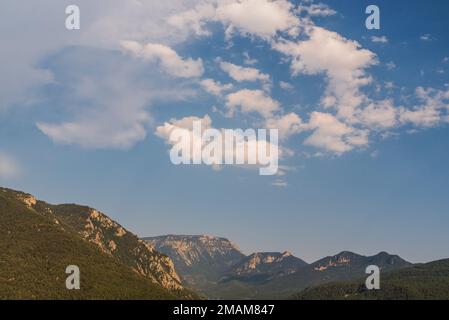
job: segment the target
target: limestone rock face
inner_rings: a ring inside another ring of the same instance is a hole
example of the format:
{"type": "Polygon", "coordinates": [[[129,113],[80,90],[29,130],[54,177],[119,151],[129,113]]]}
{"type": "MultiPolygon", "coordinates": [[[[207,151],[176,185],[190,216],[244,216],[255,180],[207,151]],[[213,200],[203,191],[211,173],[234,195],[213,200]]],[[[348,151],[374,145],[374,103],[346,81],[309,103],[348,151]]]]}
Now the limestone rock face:
{"type": "Polygon", "coordinates": [[[62,221],[75,229],[81,237],[94,244],[101,250],[107,254],[117,258],[141,275],[151,279],[163,287],[172,290],[182,290],[181,280],[174,268],[174,264],[169,257],[157,251],[150,245],[136,236],[102,213],[94,209],[80,206],[70,205],[62,205],[52,208],[53,213],[62,221]]]}
{"type": "Polygon", "coordinates": [[[307,266],[307,263],[300,259],[295,257],[289,252],[279,253],[274,252],[270,253],[255,253],[249,256],[240,263],[241,264],[236,265],[232,271],[236,276],[245,276],[259,274],[271,274],[275,275],[296,273],[301,267],[307,266]]]}
{"type": "Polygon", "coordinates": [[[150,279],[165,288],[172,290],[184,290],[180,278],[175,270],[173,262],[169,257],[157,251],[148,243],[140,239],[104,214],[94,209],[88,207],[73,204],[53,205],[37,200],[34,196],[21,192],[8,189],[0,188],[0,192],[5,192],[22,202],[32,209],[38,214],[49,217],[57,226],[63,230],[75,232],[84,240],[94,245],[100,250],[110,256],[114,257],[124,264],[131,268],[136,272],[150,279]]]}
{"type": "Polygon", "coordinates": [[[217,287],[219,281],[223,274],[241,260],[246,257],[235,244],[225,238],[215,237],[204,235],[193,236],[175,235],[170,235],[143,239],[156,250],[165,254],[171,258],[185,285],[196,290],[196,291],[207,295],[209,287],[217,287]]]}
{"type": "Polygon", "coordinates": [[[204,235],[194,236],[172,235],[149,238],[144,238],[144,240],[161,252],[171,257],[173,260],[177,269],[187,271],[193,268],[199,268],[206,272],[214,272],[218,269],[223,270],[228,269],[245,257],[238,247],[230,241],[224,238],[215,237],[204,235]]]}

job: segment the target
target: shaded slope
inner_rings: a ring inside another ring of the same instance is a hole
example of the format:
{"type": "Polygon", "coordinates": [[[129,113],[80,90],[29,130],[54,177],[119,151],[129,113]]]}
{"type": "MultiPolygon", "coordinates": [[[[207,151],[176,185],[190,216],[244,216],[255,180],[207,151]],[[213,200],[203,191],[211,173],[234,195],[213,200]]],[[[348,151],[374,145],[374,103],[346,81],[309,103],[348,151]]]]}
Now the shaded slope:
{"type": "MultiPolygon", "coordinates": [[[[101,243],[94,243],[79,233],[74,225],[64,218],[61,209],[66,207],[62,206],[53,211],[51,206],[37,200],[30,195],[0,187],[0,299],[159,299],[194,298],[198,296],[179,286],[175,288],[164,288],[160,280],[165,276],[157,273],[158,269],[151,268],[151,276],[145,274],[145,270],[139,270],[134,266],[143,265],[148,262],[142,252],[151,255],[158,259],[171,262],[168,258],[142,242],[141,246],[129,246],[130,252],[125,249],[124,243],[117,244],[115,249],[116,255],[101,249],[101,243]],[[70,291],[65,288],[65,270],[68,265],[76,265],[80,267],[81,275],[81,290],[70,291]],[[137,262],[133,260],[139,257],[144,260],[137,262]]],[[[134,244],[140,241],[132,234],[125,238],[122,231],[119,233],[126,243],[134,244]]],[[[94,230],[108,233],[98,225],[94,230]]],[[[70,209],[79,209],[79,206],[70,205],[70,209]]],[[[77,210],[73,210],[71,217],[76,217],[77,210]]],[[[102,240],[109,240],[107,236],[102,240]]],[[[160,270],[165,274],[167,270],[160,270]]],[[[115,228],[117,224],[110,225],[115,228]]],[[[109,222],[112,220],[101,220],[109,222]]]]}
{"type": "Polygon", "coordinates": [[[446,259],[404,269],[392,271],[384,275],[381,275],[381,290],[367,291],[364,284],[365,279],[350,281],[330,283],[307,289],[300,293],[293,296],[294,299],[315,300],[340,300],[344,299],[351,300],[420,300],[424,299],[435,300],[449,300],[449,259],[446,259]]]}
{"type": "Polygon", "coordinates": [[[412,264],[395,255],[391,255],[387,253],[383,252],[373,256],[363,256],[351,252],[345,251],[336,255],[324,258],[301,269],[297,272],[283,277],[276,278],[262,286],[260,298],[268,298],[263,294],[266,292],[274,292],[277,298],[284,298],[308,287],[330,282],[356,279],[365,276],[366,267],[370,265],[376,265],[384,272],[392,270],[410,267],[412,264]]]}

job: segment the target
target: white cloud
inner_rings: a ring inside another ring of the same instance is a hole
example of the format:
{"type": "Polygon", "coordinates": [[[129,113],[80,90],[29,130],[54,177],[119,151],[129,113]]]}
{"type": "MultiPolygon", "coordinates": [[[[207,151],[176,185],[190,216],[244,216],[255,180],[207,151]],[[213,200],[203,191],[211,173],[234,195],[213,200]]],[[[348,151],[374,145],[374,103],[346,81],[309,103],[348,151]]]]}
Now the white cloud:
{"type": "Polygon", "coordinates": [[[392,61],[387,63],[386,62],[386,66],[388,70],[392,70],[396,68],[396,64],[392,61]]]}
{"type": "MultiPolygon", "coordinates": [[[[171,134],[176,129],[183,129],[182,134],[185,138],[184,141],[190,141],[190,148],[191,152],[190,156],[190,160],[195,158],[204,160],[204,156],[201,148],[193,148],[194,139],[197,141],[201,141],[201,147],[204,147],[209,142],[202,139],[202,135],[206,129],[215,129],[212,125],[212,120],[207,114],[203,118],[192,116],[179,119],[172,119],[157,127],[155,134],[169,145],[173,146],[179,142],[171,140],[171,134]],[[193,129],[193,123],[200,120],[202,132],[195,132],[193,129]]],[[[236,154],[237,150],[244,150],[243,155],[245,164],[239,166],[243,168],[253,168],[261,166],[262,164],[256,160],[256,165],[248,165],[248,161],[249,157],[248,150],[257,150],[260,148],[264,148],[264,150],[277,150],[271,154],[267,155],[272,163],[278,163],[276,154],[281,158],[290,155],[289,150],[278,146],[260,137],[256,137],[256,140],[249,138],[246,139],[242,138],[229,145],[222,142],[222,154],[236,154]]],[[[209,159],[207,154],[205,155],[208,159],[208,163],[214,163],[212,155],[210,159],[209,159]]],[[[219,132],[223,133],[225,129],[218,129],[219,132]]],[[[242,133],[235,132],[236,135],[244,134],[242,130],[242,133]]],[[[215,162],[214,166],[216,167],[217,163],[215,162]]]]}
{"type": "Polygon", "coordinates": [[[281,81],[279,83],[280,88],[286,90],[293,90],[294,88],[295,87],[291,84],[287,82],[281,81]]]}
{"type": "Polygon", "coordinates": [[[398,109],[395,108],[392,100],[382,100],[384,101],[371,102],[367,107],[360,111],[358,116],[361,122],[370,128],[375,128],[386,129],[391,128],[397,125],[398,109]]]}
{"type": "Polygon", "coordinates": [[[249,113],[256,112],[266,118],[271,118],[273,113],[280,110],[280,106],[279,102],[275,101],[262,90],[252,90],[244,89],[237,92],[228,95],[226,100],[226,105],[228,112],[228,116],[233,116],[238,107],[242,113],[249,113]]]}
{"type": "Polygon", "coordinates": [[[70,4],[66,1],[40,0],[38,4],[25,1],[7,0],[1,0],[2,26],[0,33],[0,39],[2,39],[2,46],[0,53],[0,111],[13,106],[34,105],[42,98],[39,94],[42,87],[54,81],[52,73],[40,64],[49,54],[54,54],[66,47],[75,46],[85,46],[110,50],[115,50],[120,47],[119,40],[128,39],[136,41],[159,42],[166,44],[174,44],[185,40],[189,33],[184,30],[177,30],[166,22],[167,17],[182,11],[202,0],[181,0],[159,1],[150,0],[134,1],[110,0],[77,0],[76,4],[81,8],[82,22],[81,29],[70,33],[64,28],[64,14],[66,6],[70,4]]]}
{"type": "Polygon", "coordinates": [[[387,89],[394,89],[396,87],[394,83],[395,82],[387,81],[384,83],[384,87],[387,89]]]}
{"type": "Polygon", "coordinates": [[[37,127],[57,144],[77,145],[87,148],[102,148],[125,149],[132,147],[136,143],[145,139],[147,133],[146,128],[150,122],[151,118],[149,113],[144,108],[145,104],[148,100],[149,96],[142,92],[137,95],[135,90],[132,96],[126,93],[114,95],[110,97],[102,97],[106,99],[89,111],[79,112],[75,119],[56,124],[52,124],[41,122],[37,123],[37,127]]]}
{"type": "Polygon", "coordinates": [[[266,127],[269,129],[279,129],[279,136],[281,139],[285,139],[304,130],[304,126],[302,120],[297,114],[293,113],[288,114],[283,116],[271,118],[266,120],[266,127]]]}
{"type": "Polygon", "coordinates": [[[420,36],[420,40],[425,41],[425,42],[432,41],[432,36],[429,34],[425,34],[420,36]]]}
{"type": "Polygon", "coordinates": [[[444,122],[448,112],[449,112],[449,90],[446,91],[429,88],[418,87],[415,92],[416,96],[423,103],[410,109],[401,108],[400,113],[400,119],[402,123],[410,123],[419,127],[432,127],[444,122]]]}
{"type": "Polygon", "coordinates": [[[201,138],[202,132],[197,133],[200,135],[195,135],[195,132],[193,130],[193,123],[200,120],[201,124],[202,130],[211,129],[212,127],[212,122],[211,118],[207,114],[202,118],[194,116],[187,117],[180,119],[172,119],[164,124],[157,127],[155,133],[158,137],[164,140],[166,144],[173,146],[178,142],[171,139],[171,135],[173,131],[179,129],[183,129],[182,133],[184,137],[188,138],[191,144],[190,147],[191,152],[190,156],[190,160],[196,158],[202,159],[202,154],[201,149],[193,148],[193,143],[194,139],[202,142],[201,146],[204,146],[204,142],[201,138]]]}
{"type": "Polygon", "coordinates": [[[389,42],[388,38],[385,36],[372,36],[371,39],[372,42],[375,43],[382,43],[384,44],[389,42]]]}
{"type": "MultiPolygon", "coordinates": [[[[101,148],[126,149],[145,139],[149,125],[152,119],[149,110],[156,100],[173,101],[179,101],[191,96],[191,92],[181,84],[174,82],[172,78],[164,78],[162,74],[154,78],[145,77],[145,73],[153,69],[143,68],[143,64],[140,60],[126,59],[118,53],[112,54],[108,51],[98,50],[93,55],[90,49],[80,48],[55,58],[53,63],[66,67],[58,73],[56,80],[64,89],[61,93],[61,101],[48,100],[49,104],[61,104],[57,111],[58,122],[41,120],[37,124],[38,128],[57,144],[77,145],[86,148],[101,148]],[[172,85],[168,88],[167,82],[172,85]]],[[[157,70],[153,70],[153,74],[157,74],[157,70]]]]}
{"type": "Polygon", "coordinates": [[[335,107],[338,111],[338,116],[351,122],[356,120],[355,115],[356,109],[366,100],[366,96],[361,92],[360,88],[371,82],[371,77],[366,74],[366,69],[377,63],[375,54],[368,50],[362,49],[358,43],[344,38],[337,33],[318,27],[312,27],[309,40],[296,42],[286,41],[278,42],[273,45],[275,49],[292,58],[291,68],[294,76],[300,73],[313,75],[324,73],[328,79],[328,84],[325,95],[322,101],[323,106],[328,107],[335,107]]]}
{"type": "Polygon", "coordinates": [[[256,59],[251,58],[248,52],[244,52],[243,54],[244,58],[244,63],[247,65],[254,65],[258,63],[258,60],[256,59]]]}
{"type": "Polygon", "coordinates": [[[193,131],[193,123],[196,121],[201,121],[202,129],[207,129],[212,128],[212,121],[209,115],[205,115],[203,118],[192,116],[187,117],[180,119],[171,119],[170,121],[166,122],[162,125],[157,127],[155,132],[156,136],[165,140],[169,144],[174,143],[170,139],[171,132],[176,129],[185,129],[189,131],[193,131]]]}
{"type": "Polygon", "coordinates": [[[222,84],[219,82],[212,79],[205,79],[200,82],[201,86],[208,92],[216,96],[222,96],[223,92],[225,92],[232,89],[234,85],[230,84],[222,84]]]}
{"type": "Polygon", "coordinates": [[[0,153],[0,178],[3,179],[12,179],[16,178],[20,175],[21,171],[20,167],[17,161],[9,155],[5,153],[1,152],[0,153]]]}
{"type": "MultiPolygon", "coordinates": [[[[37,126],[57,143],[74,144],[86,147],[117,148],[125,148],[145,138],[148,123],[151,119],[147,107],[152,103],[151,98],[169,92],[168,99],[181,95],[178,85],[157,85],[156,93],[154,83],[146,84],[138,79],[139,68],[126,72],[113,72],[127,62],[128,58],[124,58],[105,69],[96,69],[102,62],[91,63],[95,55],[115,55],[120,47],[120,41],[124,39],[140,42],[163,43],[166,47],[184,41],[189,33],[171,26],[166,22],[166,18],[197,3],[201,0],[183,0],[159,1],[150,0],[134,1],[110,0],[78,0],[76,4],[80,7],[82,16],[81,29],[75,32],[68,32],[64,26],[64,13],[68,1],[41,0],[37,3],[9,0],[3,0],[1,4],[2,19],[0,61],[0,111],[15,106],[46,105],[55,104],[42,91],[45,85],[57,85],[61,106],[54,109],[59,113],[58,121],[48,122],[42,119],[37,126]],[[54,65],[54,61],[60,56],[78,50],[78,48],[89,48],[91,57],[84,55],[82,60],[72,57],[55,68],[55,74],[42,66],[54,65]],[[73,79],[59,79],[57,75],[71,69],[84,70],[86,75],[75,75],[73,79]],[[87,91],[85,83],[89,83],[92,92],[87,91]]],[[[161,61],[172,73],[188,76],[201,73],[198,61],[180,60],[172,53],[165,50],[175,63],[168,60],[161,61]]]]}
{"type": "Polygon", "coordinates": [[[143,59],[147,61],[159,61],[163,69],[170,75],[183,78],[189,78],[200,77],[204,72],[203,62],[201,58],[194,60],[190,58],[186,59],[182,59],[174,50],[167,46],[159,44],[148,43],[144,46],[134,41],[122,41],[121,45],[124,50],[130,52],[135,56],[143,59]]]}
{"type": "Polygon", "coordinates": [[[289,32],[296,33],[295,29],[299,26],[299,19],[294,15],[292,11],[294,7],[288,0],[276,0],[272,1],[266,0],[243,0],[241,1],[224,1],[217,9],[216,15],[218,20],[227,25],[227,34],[232,34],[236,28],[242,34],[258,35],[260,37],[267,39],[274,36],[279,32],[289,32]]]}
{"type": "Polygon", "coordinates": [[[279,32],[288,32],[292,34],[296,33],[300,22],[293,12],[294,7],[288,0],[216,0],[208,3],[203,3],[195,7],[173,15],[168,20],[170,24],[175,26],[181,30],[188,29],[192,31],[197,35],[208,35],[209,33],[205,27],[207,22],[212,21],[217,21],[221,23],[225,26],[228,38],[236,31],[243,35],[254,35],[266,39],[273,37],[279,32]]]}
{"type": "Polygon", "coordinates": [[[266,82],[270,81],[270,76],[267,74],[261,73],[258,69],[254,68],[246,67],[239,66],[234,64],[223,61],[219,63],[221,69],[225,72],[233,79],[238,82],[249,81],[259,81],[266,82]]]}
{"type": "Polygon", "coordinates": [[[306,139],[304,143],[307,145],[313,146],[333,153],[340,154],[350,151],[356,147],[366,146],[369,142],[368,137],[368,132],[366,131],[353,128],[340,121],[331,114],[318,112],[313,112],[307,125],[309,130],[314,130],[313,134],[306,139]]]}
{"type": "Polygon", "coordinates": [[[169,17],[166,22],[175,27],[179,30],[185,29],[193,31],[197,36],[207,36],[211,35],[211,32],[207,30],[206,25],[208,20],[214,20],[216,12],[215,13],[216,9],[213,3],[201,3],[194,8],[169,17]]]}
{"type": "MultiPolygon", "coordinates": [[[[277,126],[285,138],[306,129],[315,131],[306,143],[339,153],[368,143],[367,132],[356,127],[372,130],[385,130],[405,123],[428,128],[448,120],[448,92],[432,89],[418,89],[416,94],[420,100],[417,106],[396,108],[391,100],[373,101],[362,89],[372,81],[366,69],[377,63],[375,54],[337,33],[313,25],[311,16],[328,16],[336,13],[327,6],[306,1],[297,8],[288,0],[173,0],[164,2],[151,0],[131,1],[114,0],[78,1],[83,13],[82,28],[79,32],[67,33],[61,21],[61,14],[65,8],[65,1],[55,4],[53,0],[41,0],[36,6],[18,1],[4,0],[2,4],[3,26],[0,30],[0,36],[3,40],[0,56],[0,110],[12,105],[31,105],[40,98],[39,91],[45,85],[55,83],[67,89],[60,97],[63,111],[71,115],[54,122],[40,121],[38,128],[57,143],[81,145],[90,148],[128,148],[145,138],[151,118],[149,109],[157,97],[178,100],[184,88],[175,81],[189,81],[179,79],[156,85],[160,80],[159,73],[137,59],[123,59],[105,69],[88,71],[88,67],[98,66],[87,59],[73,59],[55,69],[55,74],[42,67],[42,60],[51,65],[64,47],[89,47],[114,54],[120,48],[144,60],[153,62],[170,75],[185,79],[201,77],[204,72],[203,59],[182,58],[173,48],[188,38],[192,32],[199,36],[209,36],[208,22],[220,23],[225,27],[227,36],[237,34],[269,40],[273,48],[290,57],[293,74],[325,75],[327,84],[320,104],[327,108],[335,108],[336,114],[317,113],[313,115],[308,123],[302,123],[300,117],[293,113],[285,115],[279,103],[262,90],[243,90],[226,95],[226,107],[230,116],[238,109],[243,113],[259,112],[269,126],[277,126]],[[76,75],[73,79],[77,84],[68,84],[67,78],[61,82],[56,73],[70,67],[83,69],[87,75],[76,75]],[[300,28],[305,32],[304,39],[292,41],[280,40],[280,36],[297,36],[300,28]],[[118,68],[128,60],[139,65],[135,69],[124,72],[118,68]],[[144,69],[158,75],[151,80],[137,75],[144,69]],[[296,17],[303,12],[307,17],[296,17]],[[46,59],[52,54],[50,64],[46,59]],[[335,128],[339,128],[343,134],[339,134],[335,128]],[[20,28],[26,24],[33,27],[20,28]]],[[[228,63],[225,68],[235,81],[270,81],[270,76],[254,68],[247,68],[228,63]]],[[[217,96],[225,95],[233,86],[206,78],[199,83],[207,91],[217,96]]],[[[258,61],[250,58],[251,53],[243,52],[245,64],[253,65],[258,61]]],[[[372,37],[373,42],[387,43],[388,37],[372,37]]],[[[282,89],[291,90],[291,85],[286,82],[278,82],[282,89]]],[[[435,40],[428,34],[421,37],[423,41],[435,40]]],[[[396,66],[391,61],[386,67],[393,70],[396,66]]]]}
{"type": "Polygon", "coordinates": [[[304,12],[311,16],[324,16],[322,17],[331,16],[336,14],[338,13],[327,5],[322,3],[314,4],[316,3],[312,3],[308,5],[299,5],[298,8],[298,12],[300,13],[304,12]]]}
{"type": "Polygon", "coordinates": [[[432,127],[440,122],[440,113],[437,109],[427,106],[425,106],[414,110],[410,110],[403,108],[400,113],[400,118],[401,122],[406,123],[410,123],[417,126],[422,127],[432,127]]]}
{"type": "Polygon", "coordinates": [[[21,1],[3,0],[0,7],[2,26],[0,30],[0,38],[2,42],[0,53],[0,111],[16,106],[30,105],[36,102],[38,98],[38,88],[53,82],[53,74],[39,65],[39,59],[48,54],[62,47],[67,41],[63,34],[64,28],[56,28],[56,17],[60,17],[60,12],[64,12],[64,7],[59,4],[50,5],[50,0],[43,0],[43,4],[35,5],[21,1]]]}

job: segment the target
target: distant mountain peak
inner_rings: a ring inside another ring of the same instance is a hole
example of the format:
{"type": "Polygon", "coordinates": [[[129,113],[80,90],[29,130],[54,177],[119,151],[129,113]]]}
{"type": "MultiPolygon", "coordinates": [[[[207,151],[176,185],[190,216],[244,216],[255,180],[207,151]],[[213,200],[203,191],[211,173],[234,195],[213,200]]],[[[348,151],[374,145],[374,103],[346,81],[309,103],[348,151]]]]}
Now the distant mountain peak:
{"type": "Polygon", "coordinates": [[[282,253],[282,256],[285,257],[293,256],[293,254],[291,252],[287,251],[286,251],[282,253]]]}
{"type": "Polygon", "coordinates": [[[292,273],[298,271],[298,269],[308,264],[300,259],[293,256],[290,252],[287,251],[283,253],[275,252],[260,252],[249,255],[233,268],[232,272],[238,276],[256,274],[263,274],[272,275],[282,273],[292,273]]]}
{"type": "Polygon", "coordinates": [[[236,245],[227,239],[208,235],[168,235],[164,236],[142,238],[157,250],[171,257],[175,264],[176,269],[181,271],[185,274],[189,274],[189,270],[198,269],[198,273],[213,274],[220,272],[230,267],[239,261],[245,256],[236,245]]]}
{"type": "Polygon", "coordinates": [[[384,269],[388,269],[392,267],[397,267],[408,266],[412,264],[397,256],[390,254],[386,252],[380,252],[379,254],[372,256],[365,256],[357,254],[353,252],[347,251],[343,251],[338,254],[321,259],[316,262],[312,264],[315,271],[325,271],[332,268],[353,267],[361,267],[365,266],[365,268],[369,265],[377,265],[384,269]]]}

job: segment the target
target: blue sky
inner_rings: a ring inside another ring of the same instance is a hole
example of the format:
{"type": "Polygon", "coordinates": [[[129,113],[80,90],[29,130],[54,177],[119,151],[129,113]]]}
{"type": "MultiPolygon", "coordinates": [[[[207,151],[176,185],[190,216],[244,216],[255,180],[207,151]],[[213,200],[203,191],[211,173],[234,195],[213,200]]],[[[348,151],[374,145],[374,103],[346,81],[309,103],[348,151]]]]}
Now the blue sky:
{"type": "Polygon", "coordinates": [[[71,202],[90,205],[106,213],[140,236],[168,234],[209,234],[227,237],[240,245],[244,252],[288,250],[309,261],[347,249],[366,255],[384,251],[397,254],[416,263],[449,257],[449,169],[449,116],[449,23],[444,15],[449,9],[448,1],[375,1],[381,11],[381,30],[366,30],[365,25],[367,2],[331,1],[299,2],[254,0],[236,1],[174,0],[167,4],[151,1],[132,2],[112,1],[77,1],[81,12],[81,30],[69,31],[64,27],[66,1],[43,0],[38,4],[6,0],[0,6],[2,49],[0,55],[0,185],[24,190],[53,203],[71,202]],[[238,167],[225,167],[219,170],[204,166],[174,166],[170,161],[167,137],[157,132],[178,124],[180,119],[210,117],[214,128],[260,128],[270,126],[282,130],[281,149],[290,151],[280,158],[281,175],[267,177],[259,176],[256,171],[238,167]],[[267,101],[275,103],[276,111],[264,110],[267,101]],[[229,97],[234,94],[244,101],[233,105],[229,97]],[[212,93],[211,81],[219,92],[212,93]]]}

